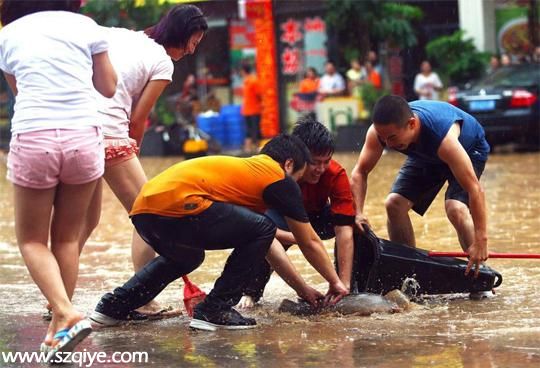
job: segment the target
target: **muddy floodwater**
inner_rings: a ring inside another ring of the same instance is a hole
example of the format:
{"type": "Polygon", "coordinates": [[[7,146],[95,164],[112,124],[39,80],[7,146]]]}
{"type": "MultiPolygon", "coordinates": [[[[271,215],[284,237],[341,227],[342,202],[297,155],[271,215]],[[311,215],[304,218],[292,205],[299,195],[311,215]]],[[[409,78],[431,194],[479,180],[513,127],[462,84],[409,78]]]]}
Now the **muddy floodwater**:
{"type": "MultiPolygon", "coordinates": [[[[251,313],[258,321],[258,329],[236,332],[213,332],[190,331],[187,317],[98,330],[82,343],[78,349],[90,352],[148,352],[148,366],[163,367],[352,367],[540,367],[540,260],[492,260],[487,264],[503,275],[504,280],[493,299],[475,302],[463,296],[436,299],[407,312],[395,314],[375,314],[369,317],[327,315],[308,318],[280,314],[275,311],[283,298],[294,298],[294,293],[278,276],[273,276],[266,290],[262,306],[251,313]]],[[[500,154],[490,156],[482,181],[485,186],[489,219],[489,243],[491,251],[540,253],[540,153],[500,154]]],[[[40,318],[46,301],[30,278],[17,248],[13,229],[12,188],[5,178],[5,155],[0,158],[0,351],[36,351],[45,333],[47,324],[40,318]]],[[[123,209],[110,190],[105,188],[102,221],[82,253],[79,282],[73,303],[82,311],[91,312],[101,295],[127,280],[132,274],[130,255],[131,225],[123,209]]],[[[442,192],[423,218],[412,214],[419,248],[444,251],[460,250],[454,231],[445,217],[442,192]]],[[[366,212],[375,231],[380,237],[387,238],[383,200],[404,157],[397,154],[386,154],[370,177],[366,212]]],[[[228,251],[208,251],[203,265],[191,275],[194,282],[208,291],[222,270],[228,251]]],[[[296,246],[288,251],[295,264],[309,282],[324,292],[325,284],[304,259],[296,246]]],[[[182,306],[182,282],[178,281],[170,285],[158,299],[164,305],[182,306]]],[[[149,178],[176,162],[179,158],[142,158],[149,178]]],[[[357,153],[341,154],[334,155],[350,172],[357,157],[357,153]]],[[[126,367],[147,366],[138,363],[110,364],[93,366],[126,367]]],[[[325,243],[330,254],[333,248],[333,241],[325,243]]],[[[11,366],[1,360],[0,366],[11,366]]]]}

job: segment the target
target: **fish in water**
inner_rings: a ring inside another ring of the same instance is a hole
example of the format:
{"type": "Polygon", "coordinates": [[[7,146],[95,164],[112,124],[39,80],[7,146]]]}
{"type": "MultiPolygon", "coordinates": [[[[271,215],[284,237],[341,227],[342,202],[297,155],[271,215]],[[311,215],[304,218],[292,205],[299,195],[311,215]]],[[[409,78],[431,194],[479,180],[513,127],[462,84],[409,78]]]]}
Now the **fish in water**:
{"type": "Polygon", "coordinates": [[[407,297],[399,290],[393,290],[384,296],[377,294],[367,293],[363,293],[347,295],[335,305],[322,308],[315,308],[307,302],[303,300],[296,302],[286,299],[283,300],[278,310],[279,312],[302,316],[306,316],[330,312],[337,312],[344,315],[355,315],[368,316],[374,313],[393,313],[402,311],[410,308],[410,303],[407,297]]]}

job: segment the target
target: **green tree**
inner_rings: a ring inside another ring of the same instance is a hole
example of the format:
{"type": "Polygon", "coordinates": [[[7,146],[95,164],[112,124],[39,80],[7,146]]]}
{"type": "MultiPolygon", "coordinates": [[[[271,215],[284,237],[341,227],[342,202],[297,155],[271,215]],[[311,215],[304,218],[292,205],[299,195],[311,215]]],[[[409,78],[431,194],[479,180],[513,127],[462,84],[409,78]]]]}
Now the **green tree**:
{"type": "Polygon", "coordinates": [[[388,47],[408,48],[416,45],[417,40],[412,23],[422,18],[423,14],[419,7],[409,5],[377,0],[329,0],[326,18],[326,22],[336,33],[338,39],[340,58],[347,60],[365,55],[372,45],[381,42],[387,43],[388,47]]]}
{"type": "Polygon", "coordinates": [[[109,27],[119,27],[138,30],[141,30],[157,23],[161,17],[172,5],[166,1],[161,4],[159,0],[147,0],[141,5],[135,0],[89,0],[82,9],[83,13],[94,19],[98,24],[109,27]]]}
{"type": "Polygon", "coordinates": [[[484,72],[489,55],[478,51],[473,42],[472,38],[465,39],[463,31],[459,30],[451,35],[443,36],[437,38],[429,42],[426,46],[426,51],[429,58],[438,64],[438,70],[443,79],[453,84],[463,84],[475,79],[481,77],[484,72]]]}

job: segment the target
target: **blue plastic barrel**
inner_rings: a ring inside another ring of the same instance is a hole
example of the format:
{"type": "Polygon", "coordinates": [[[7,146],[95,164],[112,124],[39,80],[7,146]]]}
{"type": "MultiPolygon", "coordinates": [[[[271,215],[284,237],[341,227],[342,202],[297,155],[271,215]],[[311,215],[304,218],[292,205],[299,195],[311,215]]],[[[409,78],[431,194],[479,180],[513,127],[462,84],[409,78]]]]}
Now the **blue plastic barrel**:
{"type": "Polygon", "coordinates": [[[218,141],[224,147],[227,143],[226,128],[220,115],[215,113],[202,113],[197,116],[197,124],[198,128],[208,134],[214,139],[218,141]]]}
{"type": "Polygon", "coordinates": [[[240,105],[224,105],[221,109],[221,113],[222,119],[224,123],[226,131],[227,141],[226,147],[230,149],[237,149],[242,147],[244,142],[245,134],[244,118],[241,114],[241,109],[240,105]]]}

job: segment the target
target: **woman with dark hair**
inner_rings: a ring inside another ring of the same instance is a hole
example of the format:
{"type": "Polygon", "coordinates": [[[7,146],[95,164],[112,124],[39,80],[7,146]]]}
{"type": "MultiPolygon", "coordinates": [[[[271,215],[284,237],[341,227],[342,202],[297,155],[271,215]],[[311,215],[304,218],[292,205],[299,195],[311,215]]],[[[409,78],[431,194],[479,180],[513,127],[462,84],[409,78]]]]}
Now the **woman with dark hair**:
{"type": "MultiPolygon", "coordinates": [[[[171,82],[174,68],[171,60],[178,61],[183,57],[194,53],[207,28],[207,23],[200,9],[192,5],[180,5],[174,7],[155,25],[142,32],[119,28],[102,28],[105,38],[109,41],[111,61],[119,76],[117,92],[111,99],[100,99],[99,111],[102,119],[105,147],[105,179],[128,213],[137,195],[147,179],[137,155],[143,137],[146,121],[152,108],[167,85],[171,82]]],[[[155,252],[134,231],[132,242],[132,257],[135,272],[156,256],[155,252]]],[[[100,183],[95,192],[87,222],[86,231],[82,234],[81,245],[86,240],[98,223],[100,218],[102,188],[100,183]]],[[[139,312],[154,317],[179,314],[180,310],[170,311],[163,310],[154,301],[139,312]]]]}
{"type": "Polygon", "coordinates": [[[47,300],[52,310],[52,320],[40,350],[51,353],[70,351],[91,332],[91,324],[71,303],[79,266],[80,235],[96,185],[104,170],[104,159],[100,119],[95,105],[95,89],[107,98],[115,94],[117,78],[108,56],[108,44],[93,19],[72,12],[80,6],[80,1],[26,1],[4,0],[0,6],[1,20],[4,26],[0,31],[0,67],[16,98],[14,113],[11,123],[12,136],[7,163],[7,177],[13,183],[15,231],[19,248],[31,276],[47,300]]]}

